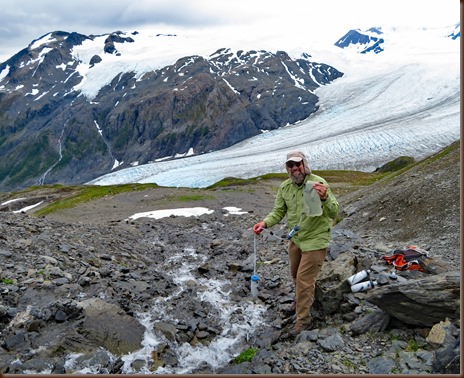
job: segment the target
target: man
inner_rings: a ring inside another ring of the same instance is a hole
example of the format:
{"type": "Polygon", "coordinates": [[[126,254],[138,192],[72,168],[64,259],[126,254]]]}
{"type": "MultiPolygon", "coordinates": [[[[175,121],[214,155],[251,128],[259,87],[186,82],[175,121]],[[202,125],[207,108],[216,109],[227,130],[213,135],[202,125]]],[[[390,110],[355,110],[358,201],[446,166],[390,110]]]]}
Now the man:
{"type": "Polygon", "coordinates": [[[312,319],[310,310],[314,300],[315,284],[317,276],[322,267],[330,239],[333,222],[339,211],[339,204],[331,191],[327,182],[321,177],[312,174],[305,155],[300,151],[292,151],[287,154],[286,169],[290,177],[280,185],[276,196],[273,210],[261,221],[252,226],[254,234],[260,234],[264,228],[272,227],[278,223],[286,216],[289,229],[295,231],[289,242],[288,249],[291,275],[295,284],[295,300],[296,322],[289,335],[295,336],[305,329],[310,329],[312,325],[312,319]],[[308,213],[308,200],[309,196],[304,194],[312,191],[317,195],[316,199],[322,208],[318,215],[308,213]]]}

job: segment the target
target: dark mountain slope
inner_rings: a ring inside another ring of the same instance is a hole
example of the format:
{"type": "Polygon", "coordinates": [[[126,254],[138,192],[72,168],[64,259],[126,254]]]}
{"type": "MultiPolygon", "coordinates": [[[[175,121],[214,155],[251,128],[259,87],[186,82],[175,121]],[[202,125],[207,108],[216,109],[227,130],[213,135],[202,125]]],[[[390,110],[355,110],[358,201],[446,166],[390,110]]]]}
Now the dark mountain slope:
{"type": "Polygon", "coordinates": [[[317,110],[317,96],[312,92],[318,87],[329,83],[343,74],[332,67],[311,61],[307,54],[294,61],[284,52],[219,50],[207,57],[193,56],[183,58],[171,65],[146,73],[140,78],[133,72],[120,73],[91,100],[87,99],[77,87],[83,79],[79,68],[86,64],[90,70],[101,62],[103,54],[119,55],[118,48],[122,43],[134,43],[134,39],[121,32],[110,34],[101,46],[100,55],[94,55],[89,62],[83,62],[73,52],[73,47],[96,37],[58,31],[45,36],[0,65],[0,190],[10,190],[40,183],[80,184],[107,173],[117,166],[122,168],[188,152],[191,148],[197,154],[224,148],[260,133],[263,129],[272,130],[304,119],[317,110]]]}

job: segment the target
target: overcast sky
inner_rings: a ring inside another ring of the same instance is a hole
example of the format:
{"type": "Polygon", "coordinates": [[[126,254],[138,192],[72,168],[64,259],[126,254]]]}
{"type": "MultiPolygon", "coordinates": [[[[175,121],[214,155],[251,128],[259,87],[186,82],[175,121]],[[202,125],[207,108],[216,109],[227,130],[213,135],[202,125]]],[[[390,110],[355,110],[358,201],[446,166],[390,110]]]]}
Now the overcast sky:
{"type": "Polygon", "coordinates": [[[49,32],[59,30],[84,34],[104,34],[119,30],[128,32],[149,28],[161,33],[173,33],[178,34],[206,32],[212,33],[225,32],[233,39],[238,35],[249,34],[283,38],[324,38],[334,42],[350,29],[365,29],[375,26],[419,26],[427,27],[450,26],[460,21],[460,0],[258,0],[0,0],[0,62],[4,61],[25,47],[33,40],[49,32]]]}

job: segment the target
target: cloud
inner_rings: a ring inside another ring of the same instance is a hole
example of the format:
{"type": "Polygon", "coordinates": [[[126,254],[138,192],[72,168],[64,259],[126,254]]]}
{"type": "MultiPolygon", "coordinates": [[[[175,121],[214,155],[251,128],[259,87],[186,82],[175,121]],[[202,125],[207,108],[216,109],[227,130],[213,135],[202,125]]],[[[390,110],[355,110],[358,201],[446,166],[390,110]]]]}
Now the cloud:
{"type": "Polygon", "coordinates": [[[279,38],[292,38],[308,36],[338,38],[343,33],[352,28],[368,28],[374,26],[399,25],[423,26],[452,24],[459,21],[460,5],[456,0],[425,1],[421,0],[326,0],[286,0],[282,2],[266,0],[66,0],[0,0],[0,62],[4,61],[36,39],[49,32],[59,30],[89,34],[100,34],[109,33],[117,30],[130,31],[148,27],[159,28],[161,33],[199,32],[217,29],[228,30],[231,39],[237,34],[247,33],[279,38]]]}
{"type": "Polygon", "coordinates": [[[57,30],[72,31],[84,34],[103,34],[118,30],[131,31],[144,26],[156,26],[173,29],[204,28],[238,22],[243,18],[233,12],[231,17],[225,6],[233,2],[197,0],[143,0],[139,1],[127,0],[112,1],[108,0],[72,0],[68,1],[46,0],[0,0],[0,36],[1,40],[0,49],[1,62],[28,45],[33,40],[49,32],[57,30]]]}

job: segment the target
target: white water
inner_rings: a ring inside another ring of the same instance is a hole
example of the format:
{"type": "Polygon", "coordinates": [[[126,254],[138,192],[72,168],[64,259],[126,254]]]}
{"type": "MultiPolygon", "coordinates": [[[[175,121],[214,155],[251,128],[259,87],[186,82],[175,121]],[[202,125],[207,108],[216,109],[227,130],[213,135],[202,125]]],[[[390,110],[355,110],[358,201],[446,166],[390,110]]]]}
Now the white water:
{"type": "MultiPolygon", "coordinates": [[[[149,361],[154,347],[162,343],[168,343],[176,352],[178,360],[178,367],[161,367],[155,372],[161,374],[187,374],[206,361],[213,370],[226,364],[241,351],[237,348],[245,343],[248,333],[252,333],[254,327],[262,323],[265,307],[250,300],[244,301],[239,304],[234,303],[230,300],[227,281],[222,279],[212,279],[206,278],[197,280],[190,272],[196,267],[202,265],[207,259],[206,255],[197,253],[195,249],[191,248],[171,257],[166,263],[166,271],[170,271],[169,267],[173,263],[177,270],[171,272],[174,282],[180,287],[180,291],[185,290],[194,280],[199,300],[207,302],[214,306],[221,315],[221,323],[224,328],[221,334],[215,337],[209,345],[199,344],[195,346],[185,343],[179,345],[170,341],[160,334],[153,332],[153,325],[155,321],[171,322],[176,323],[175,313],[167,305],[169,298],[160,298],[155,301],[150,312],[136,315],[147,328],[144,340],[144,348],[137,352],[123,357],[124,363],[123,372],[128,374],[139,373],[131,368],[131,364],[135,359],[149,361]],[[242,319],[236,318],[237,309],[243,315],[242,319]],[[178,263],[181,262],[180,270],[178,263]]],[[[150,373],[147,367],[140,373],[150,373]]]]}
{"type": "MultiPolygon", "coordinates": [[[[141,349],[122,357],[124,364],[122,370],[123,374],[188,374],[206,362],[212,370],[226,365],[243,350],[247,348],[247,339],[257,327],[262,327],[265,316],[266,306],[254,302],[251,297],[243,300],[239,303],[232,302],[230,298],[230,289],[228,281],[220,278],[213,279],[207,278],[197,279],[190,273],[207,261],[208,256],[199,253],[193,248],[186,248],[165,261],[164,266],[159,269],[169,275],[180,289],[170,297],[164,298],[155,298],[149,312],[139,313],[135,316],[146,329],[143,340],[141,349]],[[188,343],[179,344],[175,341],[170,340],[154,329],[154,324],[161,321],[167,323],[177,324],[176,309],[170,306],[170,299],[193,285],[196,289],[196,295],[199,301],[210,303],[220,316],[219,322],[223,328],[221,334],[214,337],[208,345],[198,344],[193,346],[188,343]],[[154,371],[150,370],[153,350],[166,343],[175,352],[178,362],[177,366],[170,366],[160,367],[154,371]],[[134,361],[142,368],[134,368],[134,361]]],[[[73,373],[90,374],[101,373],[98,366],[87,366],[83,368],[77,368],[76,360],[82,355],[75,354],[68,356],[66,367],[73,369],[73,373]]],[[[102,350],[98,353],[108,353],[113,361],[117,358],[107,351],[102,350]]]]}

